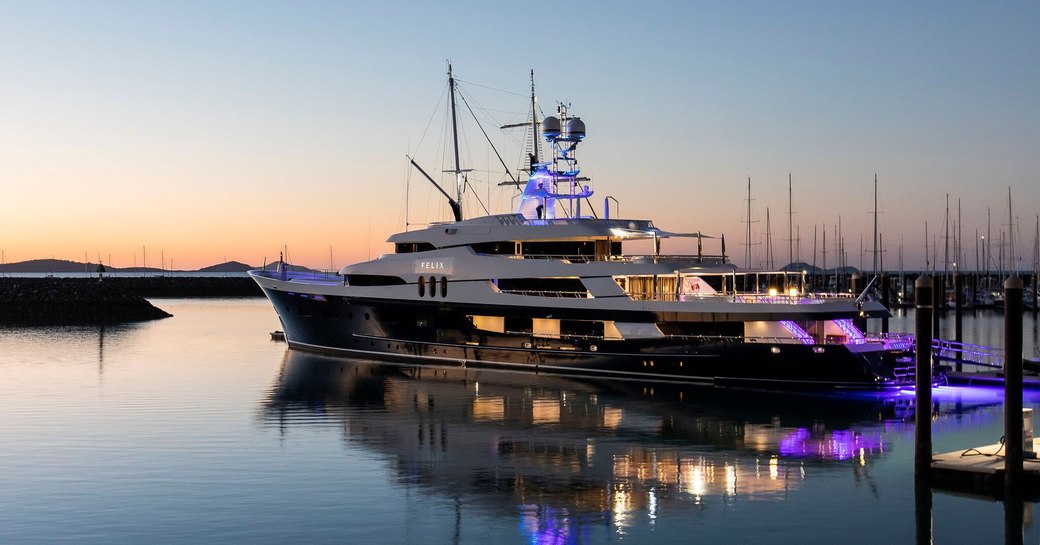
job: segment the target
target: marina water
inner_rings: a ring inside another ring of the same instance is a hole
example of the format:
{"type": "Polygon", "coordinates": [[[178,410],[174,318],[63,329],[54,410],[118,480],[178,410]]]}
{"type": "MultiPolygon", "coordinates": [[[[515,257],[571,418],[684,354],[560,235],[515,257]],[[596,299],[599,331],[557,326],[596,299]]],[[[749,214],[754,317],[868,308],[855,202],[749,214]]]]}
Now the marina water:
{"type": "MultiPolygon", "coordinates": [[[[290,350],[267,335],[281,326],[268,301],[258,298],[210,300],[153,299],[174,318],[122,327],[0,328],[0,543],[675,543],[910,543],[917,537],[913,479],[914,393],[818,395],[712,389],[442,367],[424,368],[335,359],[290,350]]],[[[937,388],[932,422],[937,453],[996,443],[1003,433],[1002,391],[993,389],[937,388]]],[[[935,543],[1000,543],[1005,536],[1003,503],[934,492],[932,528],[935,543]]],[[[998,346],[1003,342],[1002,315],[979,312],[964,318],[965,342],[998,346]]],[[[1026,503],[1025,543],[1040,543],[1035,507],[1026,503]]],[[[1036,356],[1037,321],[1025,315],[1025,356],[1036,356]]],[[[892,331],[913,331],[913,313],[893,319],[892,331]]],[[[1037,408],[1040,396],[1027,392],[1025,406],[1037,408]]]]}

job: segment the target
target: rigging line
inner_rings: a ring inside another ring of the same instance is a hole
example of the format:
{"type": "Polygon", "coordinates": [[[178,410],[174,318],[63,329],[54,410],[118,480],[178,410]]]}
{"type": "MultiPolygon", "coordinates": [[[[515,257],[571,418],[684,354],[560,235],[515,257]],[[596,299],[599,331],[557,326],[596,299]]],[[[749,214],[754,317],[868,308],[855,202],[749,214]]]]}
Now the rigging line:
{"type": "Polygon", "coordinates": [[[477,193],[476,190],[468,180],[468,177],[465,177],[464,180],[465,185],[469,187],[474,197],[478,202],[480,204],[486,215],[490,216],[491,214],[477,193]]]}
{"type": "Polygon", "coordinates": [[[456,77],[456,81],[465,83],[468,85],[472,85],[507,94],[523,97],[527,97],[527,95],[493,87],[457,78],[456,77]]]}
{"type": "MultiPolygon", "coordinates": [[[[477,98],[472,96],[468,98],[473,101],[473,103],[477,104],[477,109],[486,114],[488,119],[496,126],[502,126],[502,122],[491,113],[492,111],[482,105],[477,98]]],[[[464,93],[461,88],[457,88],[456,92],[463,101],[466,101],[466,95],[469,93],[464,93]]],[[[472,108],[470,108],[470,113],[478,124],[480,124],[480,120],[476,115],[472,108]]],[[[505,113],[512,115],[516,115],[516,112],[510,111],[505,113]]]]}
{"type": "Polygon", "coordinates": [[[489,144],[505,170],[506,173],[515,184],[518,189],[520,189],[520,184],[518,180],[512,176],[511,172],[488,135],[477,119],[465,95],[460,93],[463,102],[473,117],[481,131],[484,135],[489,144]]]}
{"type": "Polygon", "coordinates": [[[437,105],[431,114],[431,116],[427,123],[421,136],[417,144],[416,150],[409,150],[412,155],[415,155],[415,151],[421,146],[429,130],[433,120],[436,116],[440,108],[441,103],[448,89],[444,89],[441,94],[437,101],[437,105]]]}

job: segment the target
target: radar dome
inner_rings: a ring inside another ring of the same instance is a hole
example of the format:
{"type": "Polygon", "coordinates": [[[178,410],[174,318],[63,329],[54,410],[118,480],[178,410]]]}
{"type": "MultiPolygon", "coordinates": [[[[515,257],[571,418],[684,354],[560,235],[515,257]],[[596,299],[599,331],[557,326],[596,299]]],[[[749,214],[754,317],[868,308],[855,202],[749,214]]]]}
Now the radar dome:
{"type": "Polygon", "coordinates": [[[561,132],[561,123],[558,117],[550,116],[545,118],[544,118],[541,124],[543,134],[547,141],[559,136],[561,132]]]}
{"type": "Polygon", "coordinates": [[[577,141],[585,138],[586,134],[586,127],[583,121],[580,118],[574,117],[567,120],[567,129],[568,139],[577,141]]]}

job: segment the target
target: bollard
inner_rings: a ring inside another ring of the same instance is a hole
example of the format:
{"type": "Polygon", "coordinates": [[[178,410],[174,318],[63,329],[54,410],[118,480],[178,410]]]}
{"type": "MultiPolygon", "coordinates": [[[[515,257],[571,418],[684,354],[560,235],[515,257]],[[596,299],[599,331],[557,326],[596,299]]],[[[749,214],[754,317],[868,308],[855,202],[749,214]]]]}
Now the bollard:
{"type": "Polygon", "coordinates": [[[932,456],[931,421],[931,413],[932,397],[931,393],[932,365],[932,314],[933,290],[932,279],[923,273],[915,282],[915,301],[916,385],[915,434],[915,469],[918,480],[928,478],[932,456]]]}
{"type": "MultiPolygon", "coordinates": [[[[955,307],[955,324],[954,341],[958,343],[963,342],[962,325],[963,303],[963,277],[958,271],[954,273],[955,307]]],[[[962,372],[963,351],[957,351],[956,356],[956,364],[955,368],[957,372],[962,372]]]]}
{"type": "Polygon", "coordinates": [[[1005,387],[1005,490],[1007,498],[1017,498],[1023,472],[1023,452],[1024,448],[1023,427],[1023,356],[1023,280],[1017,276],[1011,276],[1004,282],[1005,304],[1005,358],[1004,365],[1005,387]]]}

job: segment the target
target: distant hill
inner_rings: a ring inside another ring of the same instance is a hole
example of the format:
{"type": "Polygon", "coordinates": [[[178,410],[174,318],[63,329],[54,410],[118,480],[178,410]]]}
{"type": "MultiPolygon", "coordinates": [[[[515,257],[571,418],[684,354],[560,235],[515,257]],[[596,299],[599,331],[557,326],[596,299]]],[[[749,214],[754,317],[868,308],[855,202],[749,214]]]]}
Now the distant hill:
{"type": "Polygon", "coordinates": [[[87,272],[94,273],[97,268],[97,264],[87,264],[67,260],[49,259],[39,259],[0,265],[0,272],[21,273],[80,273],[87,272]]]}
{"type": "MultiPolygon", "coordinates": [[[[37,259],[0,265],[0,273],[52,273],[56,274],[85,273],[96,274],[98,263],[86,263],[67,260],[53,259],[37,259]]],[[[151,267],[132,267],[118,268],[105,265],[105,273],[150,273],[179,272],[222,273],[242,273],[259,267],[235,261],[231,261],[201,268],[196,271],[172,271],[151,267]]],[[[316,270],[297,265],[289,265],[291,271],[320,272],[316,270]]],[[[274,263],[267,263],[267,269],[274,269],[274,263]]]]}
{"type": "Polygon", "coordinates": [[[230,261],[223,263],[214,265],[198,269],[198,272],[211,273],[237,273],[246,272],[253,269],[256,269],[256,267],[235,261],[230,261]]]}

